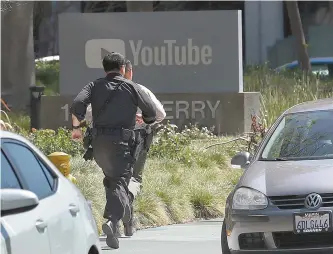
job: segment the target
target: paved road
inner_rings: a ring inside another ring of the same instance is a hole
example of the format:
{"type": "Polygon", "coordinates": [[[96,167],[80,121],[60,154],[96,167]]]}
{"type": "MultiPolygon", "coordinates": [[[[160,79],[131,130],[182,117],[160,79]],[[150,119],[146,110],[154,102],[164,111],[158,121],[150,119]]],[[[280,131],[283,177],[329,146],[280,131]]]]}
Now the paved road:
{"type": "Polygon", "coordinates": [[[116,253],[123,254],[179,254],[177,253],[186,254],[200,254],[204,253],[215,254],[221,254],[220,236],[222,224],[222,219],[218,219],[216,220],[202,221],[186,224],[168,226],[137,231],[131,238],[120,238],[120,248],[116,250],[110,248],[106,245],[105,240],[101,239],[102,253],[105,254],[112,254],[116,253]]]}

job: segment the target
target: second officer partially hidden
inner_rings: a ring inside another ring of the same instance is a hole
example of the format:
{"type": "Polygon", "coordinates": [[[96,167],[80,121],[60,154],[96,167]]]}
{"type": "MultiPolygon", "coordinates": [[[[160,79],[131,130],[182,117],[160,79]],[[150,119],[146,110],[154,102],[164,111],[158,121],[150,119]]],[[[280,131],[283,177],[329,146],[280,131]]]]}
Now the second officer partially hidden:
{"type": "Polygon", "coordinates": [[[93,116],[92,141],[91,143],[95,160],[102,169],[104,173],[105,177],[103,181],[106,193],[106,204],[104,213],[104,217],[108,220],[102,227],[103,231],[107,236],[106,242],[108,246],[115,249],[119,248],[119,242],[115,234],[117,225],[120,220],[126,222],[131,219],[130,199],[129,195],[128,184],[132,175],[132,166],[133,160],[130,147],[134,137],[133,130],[135,126],[137,107],[141,109],[144,122],[148,124],[153,123],[156,119],[156,112],[154,104],[147,94],[143,92],[137,84],[124,78],[125,70],[125,57],[118,53],[112,53],[105,56],[103,60],[103,66],[106,73],[106,77],[98,79],[86,85],[74,100],[71,109],[73,125],[72,138],[77,139],[82,137],[82,133],[80,127],[80,123],[85,117],[87,106],[91,103],[93,116]]]}

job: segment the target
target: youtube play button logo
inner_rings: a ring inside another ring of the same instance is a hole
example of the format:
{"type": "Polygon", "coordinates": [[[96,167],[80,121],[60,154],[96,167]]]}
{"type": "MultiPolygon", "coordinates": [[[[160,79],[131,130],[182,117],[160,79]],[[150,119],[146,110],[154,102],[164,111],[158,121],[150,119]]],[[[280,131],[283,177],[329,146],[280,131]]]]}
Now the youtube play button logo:
{"type": "Polygon", "coordinates": [[[102,64],[102,60],[107,53],[115,52],[119,53],[125,56],[126,56],[125,51],[125,43],[123,40],[119,39],[94,39],[86,42],[85,47],[85,59],[86,65],[90,68],[103,68],[102,64]]]}

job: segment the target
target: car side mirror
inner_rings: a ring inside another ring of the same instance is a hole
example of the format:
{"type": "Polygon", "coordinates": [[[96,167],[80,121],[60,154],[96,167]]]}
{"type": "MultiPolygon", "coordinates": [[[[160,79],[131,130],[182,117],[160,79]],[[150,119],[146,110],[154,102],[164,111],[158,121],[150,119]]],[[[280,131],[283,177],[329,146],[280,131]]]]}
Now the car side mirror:
{"type": "Polygon", "coordinates": [[[232,165],[236,165],[241,167],[242,168],[246,166],[246,165],[250,163],[251,158],[251,154],[248,152],[240,152],[238,153],[232,158],[231,163],[232,165]]]}
{"type": "Polygon", "coordinates": [[[22,211],[24,211],[32,209],[38,205],[39,204],[39,200],[35,193],[32,192],[27,190],[17,189],[1,189],[0,193],[1,197],[1,214],[14,212],[15,210],[19,209],[22,211]]]}

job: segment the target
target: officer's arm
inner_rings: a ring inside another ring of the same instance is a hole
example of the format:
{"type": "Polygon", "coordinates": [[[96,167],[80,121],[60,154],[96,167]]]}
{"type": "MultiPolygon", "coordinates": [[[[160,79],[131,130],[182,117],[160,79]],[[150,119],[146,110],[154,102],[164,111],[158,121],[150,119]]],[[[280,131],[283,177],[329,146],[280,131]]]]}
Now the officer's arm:
{"type": "Polygon", "coordinates": [[[89,125],[92,121],[92,108],[90,103],[87,108],[85,118],[85,120],[89,125]]]}
{"type": "Polygon", "coordinates": [[[87,108],[85,118],[80,124],[81,127],[86,127],[91,125],[92,123],[92,111],[91,104],[89,104],[87,108]]]}
{"type": "Polygon", "coordinates": [[[75,98],[71,107],[71,110],[73,125],[77,126],[81,123],[80,122],[84,120],[86,113],[87,108],[88,106],[91,102],[91,93],[94,83],[90,82],[92,83],[87,84],[75,98]]]}
{"type": "Polygon", "coordinates": [[[155,122],[156,120],[156,108],[154,103],[147,93],[146,93],[138,86],[137,85],[138,102],[138,106],[139,108],[142,112],[142,117],[143,121],[147,124],[151,124],[155,122]]]}
{"type": "Polygon", "coordinates": [[[166,116],[166,113],[164,109],[162,104],[150,90],[146,87],[143,87],[142,85],[143,90],[147,93],[152,100],[155,105],[156,109],[156,122],[154,123],[158,123],[162,121],[163,121],[166,116]]]}

